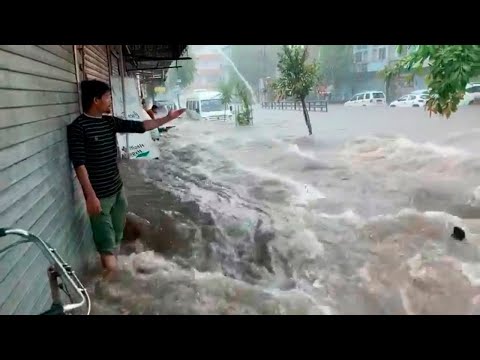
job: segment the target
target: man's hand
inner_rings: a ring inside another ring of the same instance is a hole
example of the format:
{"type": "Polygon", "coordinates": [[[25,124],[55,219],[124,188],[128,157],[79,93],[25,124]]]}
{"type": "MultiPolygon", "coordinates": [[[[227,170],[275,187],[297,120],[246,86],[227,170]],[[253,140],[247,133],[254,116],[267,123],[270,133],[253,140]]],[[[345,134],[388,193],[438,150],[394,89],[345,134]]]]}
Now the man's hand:
{"type": "Polygon", "coordinates": [[[99,200],[96,196],[89,196],[91,197],[87,197],[86,201],[87,211],[90,216],[92,216],[100,214],[102,210],[100,201],[99,200]]]}
{"type": "Polygon", "coordinates": [[[145,131],[149,131],[157,128],[177,118],[182,115],[185,111],[187,109],[179,109],[175,110],[171,110],[165,117],[152,120],[147,120],[143,121],[143,126],[145,131]]]}
{"type": "Polygon", "coordinates": [[[183,109],[170,110],[167,116],[169,120],[170,121],[175,119],[181,116],[186,110],[187,109],[181,108],[183,109]]]}

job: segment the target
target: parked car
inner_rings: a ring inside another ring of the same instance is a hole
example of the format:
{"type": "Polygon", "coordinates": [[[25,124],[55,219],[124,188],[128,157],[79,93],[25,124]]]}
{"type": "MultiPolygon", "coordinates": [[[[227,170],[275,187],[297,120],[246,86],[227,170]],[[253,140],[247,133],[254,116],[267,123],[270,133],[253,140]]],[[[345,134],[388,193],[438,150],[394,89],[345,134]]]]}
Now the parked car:
{"type": "MultiPolygon", "coordinates": [[[[480,83],[476,82],[478,83],[468,83],[466,87],[465,92],[463,99],[459,102],[458,106],[464,106],[471,105],[474,103],[480,103],[480,83]]],[[[421,89],[423,90],[418,90],[414,91],[410,94],[408,95],[422,95],[422,94],[426,95],[430,94],[428,89],[421,89]]],[[[392,106],[393,103],[389,105],[392,106]]],[[[400,105],[395,105],[398,106],[400,105]]]]}
{"type": "Polygon", "coordinates": [[[480,103],[480,83],[468,83],[466,87],[465,93],[463,98],[460,102],[459,105],[460,106],[472,105],[474,103],[480,103]]]}
{"type": "Polygon", "coordinates": [[[386,106],[386,97],[383,91],[365,91],[354,95],[349,101],[345,102],[344,106],[386,106]]]}
{"type": "Polygon", "coordinates": [[[389,107],[424,107],[429,97],[429,95],[423,94],[415,94],[411,94],[405,95],[394,101],[390,103],[389,107]]]}
{"type": "Polygon", "coordinates": [[[419,89],[421,90],[416,90],[411,92],[410,94],[413,95],[428,95],[429,93],[429,89],[419,89]]]}

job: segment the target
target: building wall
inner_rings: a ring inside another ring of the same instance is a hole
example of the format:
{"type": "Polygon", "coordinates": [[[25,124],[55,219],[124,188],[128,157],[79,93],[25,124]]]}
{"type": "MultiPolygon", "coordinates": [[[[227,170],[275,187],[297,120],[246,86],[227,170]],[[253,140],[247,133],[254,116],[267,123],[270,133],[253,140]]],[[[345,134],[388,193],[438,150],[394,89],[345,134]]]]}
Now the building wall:
{"type": "MultiPolygon", "coordinates": [[[[195,81],[188,87],[195,89],[204,88],[202,89],[216,90],[221,82],[228,79],[228,61],[215,49],[216,45],[197,45],[192,47],[194,55],[196,70],[195,81]]],[[[231,46],[221,46],[223,53],[227,56],[231,56],[231,46]]]]}
{"type": "MultiPolygon", "coordinates": [[[[78,85],[72,45],[0,45],[0,226],[26,229],[47,241],[77,270],[94,252],[88,220],[86,215],[82,193],[69,161],[66,137],[66,126],[79,115],[78,85]]],[[[0,255],[0,314],[27,314],[40,312],[50,306],[50,296],[47,275],[48,263],[35,245],[21,244],[0,255]]],[[[2,238],[1,250],[19,238],[11,237],[2,238]]]]}
{"type": "MultiPolygon", "coordinates": [[[[377,75],[379,71],[383,70],[387,65],[392,65],[408,52],[406,48],[402,54],[398,54],[396,50],[396,45],[355,45],[353,48],[353,56],[355,64],[356,74],[354,74],[353,88],[355,93],[364,90],[381,90],[385,91],[385,81],[381,77],[377,75]]],[[[425,75],[415,75],[413,82],[405,82],[402,76],[392,80],[387,96],[389,102],[412,91],[426,88],[425,79],[425,75]]],[[[427,64],[424,64],[425,69],[427,64]]]]}
{"type": "Polygon", "coordinates": [[[358,93],[364,91],[374,90],[381,91],[385,91],[385,82],[383,78],[379,76],[377,72],[367,72],[363,73],[355,74],[352,84],[353,94],[358,93]]]}
{"type": "Polygon", "coordinates": [[[355,45],[353,48],[353,58],[355,66],[355,71],[353,83],[352,85],[354,94],[355,93],[366,90],[379,90],[384,91],[385,85],[385,81],[376,74],[388,64],[392,54],[390,45],[355,45]]]}
{"type": "Polygon", "coordinates": [[[355,45],[353,48],[353,55],[354,63],[359,64],[366,64],[366,71],[378,71],[387,65],[390,57],[390,45],[355,45]]]}

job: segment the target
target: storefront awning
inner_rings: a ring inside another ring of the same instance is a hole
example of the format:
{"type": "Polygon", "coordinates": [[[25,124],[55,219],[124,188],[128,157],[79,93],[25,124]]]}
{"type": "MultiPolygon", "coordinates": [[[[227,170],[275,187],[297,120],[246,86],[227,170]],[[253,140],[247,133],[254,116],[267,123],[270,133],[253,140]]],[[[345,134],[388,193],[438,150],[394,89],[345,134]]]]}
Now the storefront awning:
{"type": "Polygon", "coordinates": [[[179,44],[174,45],[124,45],[123,53],[125,58],[127,71],[139,73],[143,72],[152,73],[159,72],[176,65],[171,63],[180,60],[184,60],[191,59],[186,52],[187,45],[179,44]]]}

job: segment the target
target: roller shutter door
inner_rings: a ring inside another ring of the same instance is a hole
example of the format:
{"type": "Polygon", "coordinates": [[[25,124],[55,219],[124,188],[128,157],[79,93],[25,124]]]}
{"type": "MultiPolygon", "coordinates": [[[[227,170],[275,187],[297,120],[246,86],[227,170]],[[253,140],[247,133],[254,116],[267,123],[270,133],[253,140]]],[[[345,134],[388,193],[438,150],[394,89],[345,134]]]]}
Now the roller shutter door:
{"type": "Polygon", "coordinates": [[[110,77],[109,58],[106,45],[83,45],[83,55],[84,71],[86,79],[90,80],[94,79],[103,81],[110,84],[110,77]]]}

